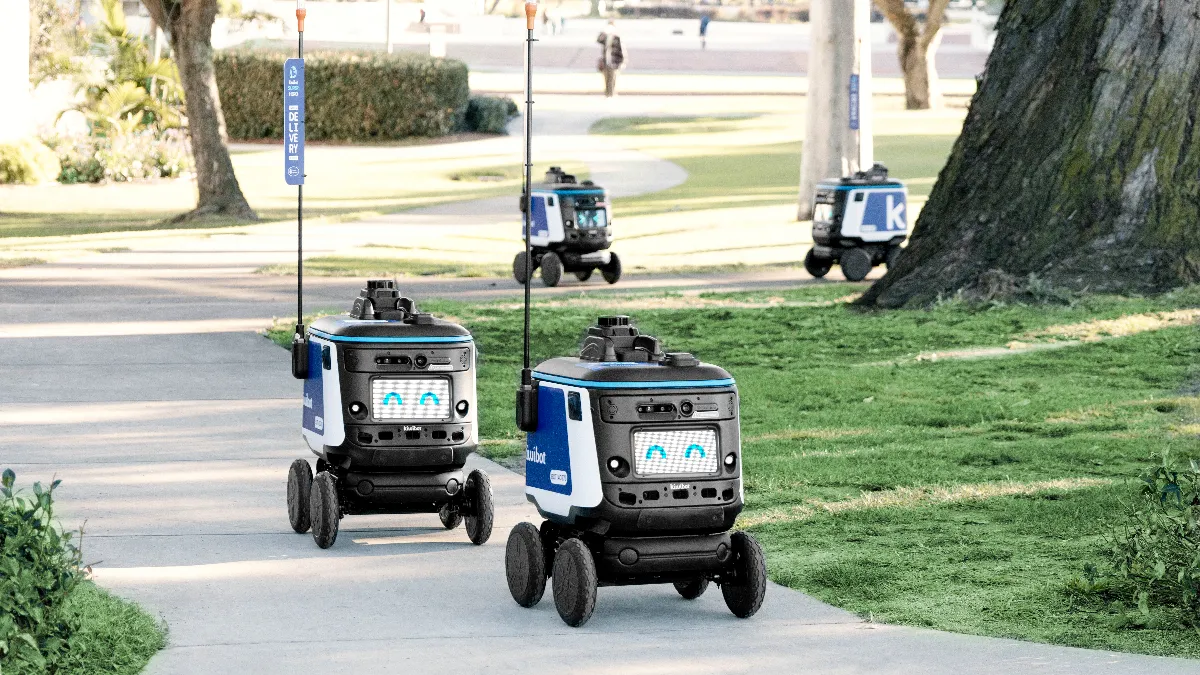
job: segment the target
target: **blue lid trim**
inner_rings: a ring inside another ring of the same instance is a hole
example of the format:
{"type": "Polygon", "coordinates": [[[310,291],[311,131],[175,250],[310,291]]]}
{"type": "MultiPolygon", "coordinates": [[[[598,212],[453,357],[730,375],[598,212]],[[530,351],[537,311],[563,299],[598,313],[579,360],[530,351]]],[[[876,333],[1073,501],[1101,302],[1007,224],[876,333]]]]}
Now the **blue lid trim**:
{"type": "Polygon", "coordinates": [[[583,388],[624,389],[667,389],[727,387],[735,384],[734,379],[729,378],[710,380],[679,381],[614,382],[596,381],[588,381],[536,372],[532,376],[538,380],[583,388]]]}
{"type": "Polygon", "coordinates": [[[310,333],[320,338],[335,342],[362,343],[465,343],[473,341],[471,336],[444,336],[422,337],[357,337],[335,336],[313,328],[309,328],[310,333]]]}

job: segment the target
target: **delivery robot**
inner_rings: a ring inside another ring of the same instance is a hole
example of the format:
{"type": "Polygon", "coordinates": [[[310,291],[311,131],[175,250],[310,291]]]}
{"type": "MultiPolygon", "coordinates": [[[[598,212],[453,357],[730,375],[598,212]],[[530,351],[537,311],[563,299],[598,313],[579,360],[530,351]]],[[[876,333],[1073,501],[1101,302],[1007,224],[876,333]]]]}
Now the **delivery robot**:
{"type": "Polygon", "coordinates": [[[471,334],[463,327],[418,311],[414,301],[401,295],[391,280],[373,280],[362,290],[349,314],[319,318],[307,328],[305,357],[293,352],[293,372],[304,375],[302,435],[317,459],[315,479],[307,459],[296,459],[290,467],[287,485],[289,523],[297,534],[310,530],[318,547],[329,548],[336,540],[340,520],[344,515],[376,513],[438,513],[445,528],[454,529],[465,519],[468,538],[479,546],[489,539],[494,518],[489,476],[477,469],[464,476],[464,463],[478,445],[476,378],[476,351],[471,334]]]}
{"type": "Polygon", "coordinates": [[[877,162],[870,170],[839,179],[823,181],[817,185],[814,200],[812,234],[814,244],[805,257],[805,270],[815,278],[823,278],[835,264],[839,264],[846,280],[857,282],[865,278],[874,266],[882,263],[892,268],[908,233],[907,190],[902,183],[888,178],[888,169],[877,162]]]}
{"type": "Polygon", "coordinates": [[[767,581],[763,550],[751,534],[730,530],[743,506],[738,390],[729,372],[684,353],[666,353],[657,339],[640,333],[628,316],[601,317],[588,331],[578,357],[561,357],[542,362],[532,372],[532,384],[518,391],[518,423],[528,432],[526,448],[526,494],[545,520],[539,525],[523,522],[512,529],[506,547],[506,575],[512,598],[526,608],[541,601],[548,576],[553,578],[554,603],[562,620],[573,627],[583,625],[593,613],[598,586],[671,583],[684,599],[699,598],[713,581],[720,586],[727,608],[738,617],[752,617],[763,603],[767,581]]]}
{"type": "MultiPolygon", "coordinates": [[[[522,195],[520,208],[524,214],[526,201],[530,203],[532,227],[530,255],[532,259],[531,269],[541,269],[542,282],[549,287],[556,287],[565,272],[574,274],[579,281],[587,281],[597,269],[609,284],[615,284],[621,276],[621,263],[619,257],[609,250],[613,239],[611,228],[611,206],[605,190],[590,181],[577,182],[575,176],[566,173],[559,167],[551,167],[544,176],[544,182],[532,186],[532,199],[522,195]]],[[[516,255],[513,264],[513,275],[518,283],[524,283],[527,265],[525,251],[516,255]]]]}

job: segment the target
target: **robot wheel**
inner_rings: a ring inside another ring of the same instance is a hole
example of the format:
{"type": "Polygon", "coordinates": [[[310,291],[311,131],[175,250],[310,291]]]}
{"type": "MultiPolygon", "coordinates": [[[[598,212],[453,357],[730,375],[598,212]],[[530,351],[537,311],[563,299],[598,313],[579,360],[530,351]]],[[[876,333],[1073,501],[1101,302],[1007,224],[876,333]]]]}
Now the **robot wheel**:
{"type": "Polygon", "coordinates": [[[486,473],[475,468],[467,477],[464,490],[467,502],[465,517],[467,534],[472,543],[476,545],[482,545],[490,538],[493,526],[494,516],[494,508],[492,492],[489,479],[486,473]]]}
{"type": "Polygon", "coordinates": [[[750,618],[760,609],[765,597],[767,578],[764,553],[760,545],[752,535],[744,532],[733,532],[731,538],[732,548],[734,553],[733,570],[733,578],[722,583],[721,589],[726,605],[733,614],[740,618],[750,618]]]}

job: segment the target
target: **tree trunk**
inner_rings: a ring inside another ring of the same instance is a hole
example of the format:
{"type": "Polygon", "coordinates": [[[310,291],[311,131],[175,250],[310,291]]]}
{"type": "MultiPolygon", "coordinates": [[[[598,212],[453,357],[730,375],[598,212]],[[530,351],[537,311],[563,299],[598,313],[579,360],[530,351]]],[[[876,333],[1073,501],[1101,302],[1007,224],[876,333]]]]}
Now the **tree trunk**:
{"type": "Polygon", "coordinates": [[[920,24],[905,5],[903,0],[874,0],[877,6],[896,31],[898,43],[898,58],[905,85],[906,99],[906,109],[913,110],[939,108],[942,104],[941,91],[935,67],[935,55],[941,40],[941,30],[949,0],[931,0],[924,25],[920,24]]]}
{"type": "Polygon", "coordinates": [[[1120,293],[1153,293],[1200,281],[1200,144],[1193,139],[1200,100],[1200,16],[1192,0],[1032,0],[1008,3],[999,19],[997,41],[960,136],[916,225],[910,244],[893,268],[859,302],[888,307],[924,304],[959,292],[984,298],[1003,285],[1011,292],[1035,286],[1120,293]]]}
{"type": "Polygon", "coordinates": [[[197,173],[198,201],[196,209],[175,219],[181,221],[208,215],[222,215],[257,221],[257,216],[245,199],[232,166],[212,61],[211,31],[218,9],[216,0],[183,0],[179,3],[165,3],[161,0],[143,0],[153,20],[168,31],[184,92],[191,146],[197,173]]]}
{"type": "Polygon", "coordinates": [[[810,23],[812,34],[808,73],[808,91],[806,97],[806,131],[802,149],[797,220],[809,220],[812,216],[812,201],[817,183],[828,178],[837,178],[870,168],[873,162],[872,105],[870,30],[870,0],[814,0],[811,5],[810,23]],[[857,128],[852,125],[850,84],[852,75],[858,75],[857,128]]]}

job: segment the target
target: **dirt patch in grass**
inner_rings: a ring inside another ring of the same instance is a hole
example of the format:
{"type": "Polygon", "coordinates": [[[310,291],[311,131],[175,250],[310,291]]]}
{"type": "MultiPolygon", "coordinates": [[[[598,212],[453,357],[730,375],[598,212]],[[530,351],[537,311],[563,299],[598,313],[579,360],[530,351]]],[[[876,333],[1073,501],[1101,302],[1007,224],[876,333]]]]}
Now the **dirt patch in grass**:
{"type": "Polygon", "coordinates": [[[738,525],[743,527],[808,519],[819,513],[839,513],[849,511],[900,507],[905,508],[1017,495],[1030,495],[1050,491],[1076,490],[1110,484],[1111,480],[1084,478],[1069,478],[1021,483],[1015,482],[999,483],[965,484],[950,486],[936,486],[906,487],[865,493],[854,499],[826,502],[816,501],[784,509],[759,512],[739,519],[738,525]]]}
{"type": "Polygon", "coordinates": [[[29,266],[34,265],[45,264],[47,261],[43,259],[34,257],[19,257],[15,258],[0,258],[0,269],[5,269],[29,266]]]}

